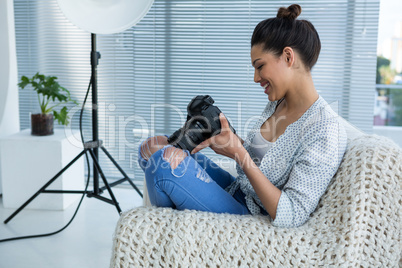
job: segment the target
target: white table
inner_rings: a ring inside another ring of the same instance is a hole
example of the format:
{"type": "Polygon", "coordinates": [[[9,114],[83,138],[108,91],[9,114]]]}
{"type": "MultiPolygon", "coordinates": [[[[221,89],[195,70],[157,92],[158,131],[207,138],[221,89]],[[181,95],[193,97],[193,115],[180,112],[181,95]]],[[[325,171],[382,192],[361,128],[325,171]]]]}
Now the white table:
{"type": "MultiPolygon", "coordinates": [[[[5,208],[18,208],[82,151],[80,144],[80,136],[78,131],[72,131],[66,132],[62,129],[54,129],[54,135],[46,136],[32,136],[29,129],[11,135],[0,138],[0,169],[2,181],[3,199],[3,204],[5,208]]],[[[56,180],[46,190],[84,190],[84,156],[82,156],[56,180]]],[[[61,210],[66,208],[75,201],[80,198],[80,194],[56,194],[42,193],[25,208],[36,209],[61,210]]]]}

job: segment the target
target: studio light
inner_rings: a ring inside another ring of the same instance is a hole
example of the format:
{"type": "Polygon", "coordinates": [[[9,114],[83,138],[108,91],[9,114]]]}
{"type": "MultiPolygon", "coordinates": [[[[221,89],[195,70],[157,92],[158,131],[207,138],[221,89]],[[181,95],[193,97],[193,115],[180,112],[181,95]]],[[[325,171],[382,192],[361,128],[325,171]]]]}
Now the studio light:
{"type": "Polygon", "coordinates": [[[98,34],[109,34],[121,32],[132,27],[136,24],[147,14],[153,3],[153,0],[58,0],[58,5],[67,18],[78,27],[91,33],[98,34]]]}

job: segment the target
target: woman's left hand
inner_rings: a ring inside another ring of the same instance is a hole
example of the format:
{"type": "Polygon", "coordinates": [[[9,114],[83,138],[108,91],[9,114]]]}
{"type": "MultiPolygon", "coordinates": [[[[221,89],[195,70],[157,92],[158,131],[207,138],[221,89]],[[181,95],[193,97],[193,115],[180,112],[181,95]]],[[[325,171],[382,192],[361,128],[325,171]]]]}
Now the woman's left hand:
{"type": "Polygon", "coordinates": [[[195,148],[192,150],[191,155],[205,148],[210,147],[215,153],[229,157],[235,159],[238,151],[243,148],[242,142],[237,135],[233,133],[229,127],[229,123],[223,113],[220,113],[219,117],[221,125],[221,133],[208,139],[201,143],[195,148]]]}

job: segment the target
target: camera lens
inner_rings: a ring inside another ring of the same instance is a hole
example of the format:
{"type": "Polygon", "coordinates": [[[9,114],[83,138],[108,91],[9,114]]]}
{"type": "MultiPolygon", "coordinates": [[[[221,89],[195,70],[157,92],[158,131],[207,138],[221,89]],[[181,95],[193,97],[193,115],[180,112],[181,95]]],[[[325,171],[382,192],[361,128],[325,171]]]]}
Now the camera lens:
{"type": "Polygon", "coordinates": [[[195,148],[195,147],[203,141],[206,139],[204,139],[204,135],[203,133],[205,132],[204,127],[200,121],[196,120],[195,120],[190,123],[186,132],[187,136],[187,141],[190,146],[195,148]]]}

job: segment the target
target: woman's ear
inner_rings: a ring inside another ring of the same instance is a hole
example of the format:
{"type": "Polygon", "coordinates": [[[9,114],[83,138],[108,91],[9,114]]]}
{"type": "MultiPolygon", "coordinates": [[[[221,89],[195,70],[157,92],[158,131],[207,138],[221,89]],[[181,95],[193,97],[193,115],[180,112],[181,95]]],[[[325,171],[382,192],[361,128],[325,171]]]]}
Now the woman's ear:
{"type": "Polygon", "coordinates": [[[287,65],[290,67],[294,64],[295,56],[294,50],[290,47],[285,47],[283,50],[283,56],[285,60],[287,65]]]}

